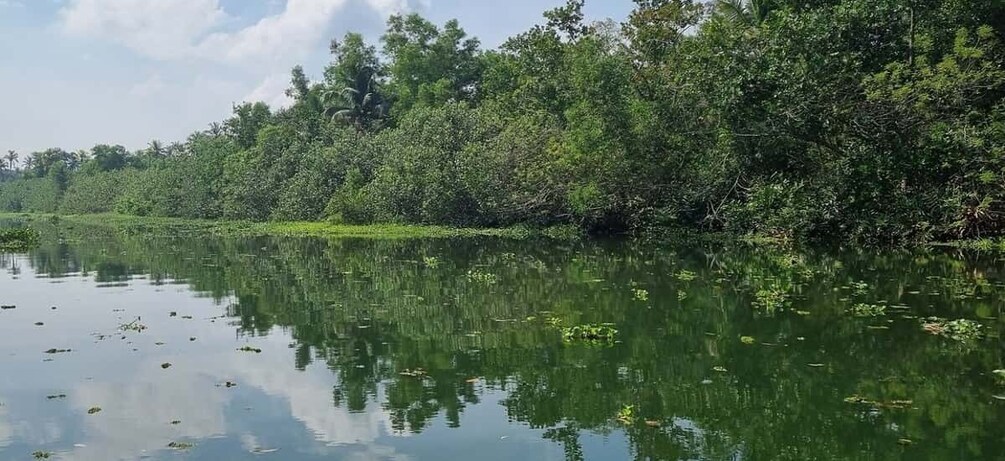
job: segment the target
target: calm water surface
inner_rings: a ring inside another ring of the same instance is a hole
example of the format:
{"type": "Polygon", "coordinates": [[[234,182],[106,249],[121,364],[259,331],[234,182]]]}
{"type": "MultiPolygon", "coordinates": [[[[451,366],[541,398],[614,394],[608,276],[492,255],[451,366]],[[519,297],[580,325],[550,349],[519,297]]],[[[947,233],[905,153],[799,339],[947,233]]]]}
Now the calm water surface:
{"type": "Polygon", "coordinates": [[[770,460],[1005,459],[1005,381],[992,372],[1005,367],[1001,337],[1005,263],[996,257],[933,250],[909,252],[802,251],[731,244],[656,245],[620,242],[566,243],[483,239],[386,241],[216,237],[187,233],[108,230],[44,225],[44,244],[30,253],[0,255],[0,304],[17,308],[0,310],[0,460],[29,460],[40,451],[65,460],[583,460],[770,460]],[[924,331],[924,317],[977,320],[983,337],[961,342],[924,331]],[[618,331],[614,344],[563,343],[561,326],[610,322],[618,331]],[[848,309],[860,304],[882,306],[878,316],[856,317],[848,309]]]}

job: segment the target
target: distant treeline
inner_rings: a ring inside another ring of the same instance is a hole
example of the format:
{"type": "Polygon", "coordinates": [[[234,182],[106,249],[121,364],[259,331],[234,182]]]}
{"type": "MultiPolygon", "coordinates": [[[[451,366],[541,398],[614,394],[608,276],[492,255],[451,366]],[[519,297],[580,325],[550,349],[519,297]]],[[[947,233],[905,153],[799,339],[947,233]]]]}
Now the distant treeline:
{"type": "Polygon", "coordinates": [[[292,71],[289,108],[273,109],[260,102],[235,106],[232,117],[173,145],[155,141],[138,153],[105,144],[81,153],[52,149],[24,156],[23,169],[12,151],[0,176],[0,210],[81,213],[113,211],[137,215],[260,220],[330,220],[352,223],[392,222],[479,226],[576,224],[593,231],[630,231],[674,227],[878,244],[999,235],[1005,230],[1005,6],[997,0],[726,0],[709,3],[684,0],[639,0],[626,22],[584,23],[583,0],[570,0],[566,6],[546,12],[544,23],[506,41],[498,50],[484,50],[454,20],[440,27],[416,15],[391,17],[378,49],[353,33],[331,43],[332,59],[319,81],[311,81],[299,66],[292,71]]]}

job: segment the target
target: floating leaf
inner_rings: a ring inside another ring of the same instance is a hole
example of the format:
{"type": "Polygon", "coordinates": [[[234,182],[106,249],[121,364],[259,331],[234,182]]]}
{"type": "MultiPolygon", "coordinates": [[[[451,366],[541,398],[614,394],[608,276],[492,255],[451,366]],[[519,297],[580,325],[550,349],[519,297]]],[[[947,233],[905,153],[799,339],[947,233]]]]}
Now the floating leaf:
{"type": "Polygon", "coordinates": [[[99,407],[95,406],[96,407],[92,407],[86,411],[90,415],[92,415],[100,412],[103,410],[99,407]]]}
{"type": "Polygon", "coordinates": [[[748,336],[743,336],[739,339],[743,344],[750,345],[754,344],[756,341],[756,339],[752,337],[748,336]]]}

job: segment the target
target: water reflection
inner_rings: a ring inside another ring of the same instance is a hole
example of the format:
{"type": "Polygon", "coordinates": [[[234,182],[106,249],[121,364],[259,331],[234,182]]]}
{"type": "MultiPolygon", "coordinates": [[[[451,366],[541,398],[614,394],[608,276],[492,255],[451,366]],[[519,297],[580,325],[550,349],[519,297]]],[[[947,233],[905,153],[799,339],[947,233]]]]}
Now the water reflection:
{"type": "Polygon", "coordinates": [[[613,242],[545,243],[480,239],[387,241],[260,238],[247,239],[51,227],[42,248],[27,255],[0,257],[0,302],[19,306],[0,314],[0,358],[0,455],[18,457],[42,449],[70,459],[170,459],[172,442],[195,445],[185,450],[189,459],[226,459],[251,453],[285,459],[544,459],[994,459],[1005,451],[998,429],[1005,420],[1004,387],[990,371],[1003,368],[1001,343],[1002,265],[992,257],[934,252],[797,251],[724,244],[665,246],[613,242]],[[934,315],[980,321],[988,338],[960,343],[923,332],[920,319],[934,315]],[[555,324],[615,323],[619,342],[610,347],[563,343],[555,324]],[[846,311],[855,304],[883,305],[886,316],[855,318],[846,311]],[[116,330],[138,317],[147,328],[141,332],[116,330]],[[40,352],[55,347],[73,350],[50,358],[40,352]],[[246,345],[262,353],[237,351],[246,345]]]}

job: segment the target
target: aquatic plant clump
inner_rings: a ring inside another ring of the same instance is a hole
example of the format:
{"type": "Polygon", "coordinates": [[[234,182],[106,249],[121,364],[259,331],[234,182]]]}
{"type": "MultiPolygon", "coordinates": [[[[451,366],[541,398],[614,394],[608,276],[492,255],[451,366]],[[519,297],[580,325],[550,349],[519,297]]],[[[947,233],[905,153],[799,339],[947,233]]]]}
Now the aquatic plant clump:
{"type": "Polygon", "coordinates": [[[848,311],[850,314],[856,317],[878,317],[886,315],[886,306],[880,305],[859,303],[852,306],[848,311]]]}
{"type": "Polygon", "coordinates": [[[753,306],[758,309],[770,313],[783,309],[789,306],[790,302],[788,295],[784,290],[774,288],[758,290],[754,295],[753,306]]]}
{"type": "Polygon", "coordinates": [[[945,319],[937,317],[930,317],[925,319],[922,326],[925,331],[931,334],[948,338],[956,341],[965,342],[975,341],[983,335],[982,326],[979,322],[972,320],[964,319],[960,319],[949,321],[945,319]]]}
{"type": "Polygon", "coordinates": [[[562,328],[563,340],[567,342],[607,343],[613,343],[618,332],[614,327],[606,324],[586,324],[569,327],[562,328]]]}
{"type": "Polygon", "coordinates": [[[39,246],[40,237],[40,233],[36,230],[29,228],[20,228],[16,229],[0,229],[0,250],[24,250],[33,248],[39,246]]]}

